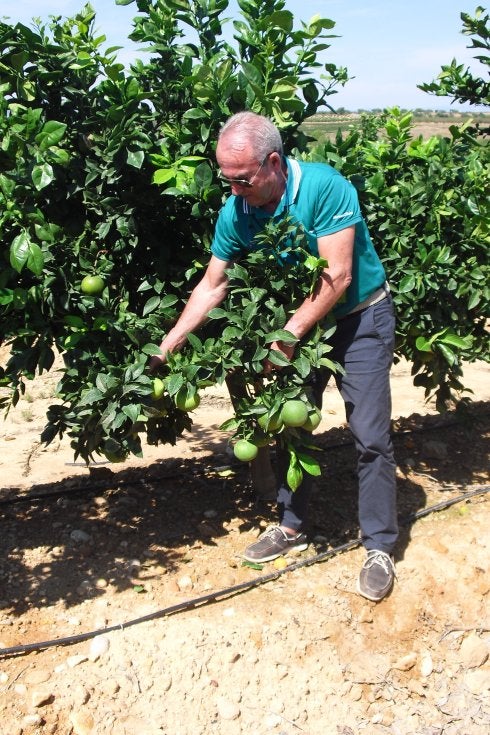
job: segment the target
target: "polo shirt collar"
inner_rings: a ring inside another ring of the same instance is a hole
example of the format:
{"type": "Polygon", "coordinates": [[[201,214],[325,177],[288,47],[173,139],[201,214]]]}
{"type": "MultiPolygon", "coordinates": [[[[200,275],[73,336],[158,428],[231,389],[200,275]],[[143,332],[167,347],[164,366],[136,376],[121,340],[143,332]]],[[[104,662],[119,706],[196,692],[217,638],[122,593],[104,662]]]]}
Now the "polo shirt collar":
{"type": "MultiPolygon", "coordinates": [[[[288,178],[287,178],[285,190],[274,214],[274,216],[280,214],[292,204],[293,204],[297,196],[302,174],[299,162],[294,159],[285,157],[288,170],[288,178]]],[[[243,208],[243,213],[248,214],[261,208],[257,208],[249,206],[246,200],[242,198],[243,208]]]]}

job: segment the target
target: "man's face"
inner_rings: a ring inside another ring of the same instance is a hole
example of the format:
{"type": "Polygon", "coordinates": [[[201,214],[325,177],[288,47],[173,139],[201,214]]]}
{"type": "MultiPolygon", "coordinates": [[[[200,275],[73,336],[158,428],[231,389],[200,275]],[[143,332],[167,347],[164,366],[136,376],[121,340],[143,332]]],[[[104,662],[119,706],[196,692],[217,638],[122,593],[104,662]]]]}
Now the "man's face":
{"type": "Polygon", "coordinates": [[[239,148],[233,145],[233,139],[229,136],[219,141],[217,149],[217,159],[223,179],[227,181],[231,189],[232,194],[242,196],[251,206],[260,207],[265,207],[273,201],[277,204],[284,189],[277,198],[279,180],[277,174],[278,168],[277,164],[281,157],[275,152],[270,153],[262,160],[257,160],[257,155],[249,144],[239,148]]]}

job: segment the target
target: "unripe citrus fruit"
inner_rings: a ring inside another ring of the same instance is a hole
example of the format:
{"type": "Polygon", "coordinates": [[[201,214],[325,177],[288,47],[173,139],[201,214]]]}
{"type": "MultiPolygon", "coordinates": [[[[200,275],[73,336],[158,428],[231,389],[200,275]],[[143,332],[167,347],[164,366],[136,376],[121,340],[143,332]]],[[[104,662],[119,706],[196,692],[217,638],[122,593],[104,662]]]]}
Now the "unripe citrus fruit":
{"type": "Polygon", "coordinates": [[[239,439],[235,444],[233,449],[235,457],[241,461],[247,462],[251,461],[257,457],[258,451],[258,447],[250,441],[243,439],[239,439]]]}
{"type": "Polygon", "coordinates": [[[317,408],[315,410],[309,413],[306,421],[303,425],[303,428],[307,431],[311,432],[318,427],[321,421],[322,417],[321,413],[317,408]]]}
{"type": "Polygon", "coordinates": [[[152,388],[153,386],[151,397],[153,401],[159,400],[163,396],[165,389],[164,382],[160,378],[157,377],[153,379],[152,388]]]}
{"type": "Polygon", "coordinates": [[[287,400],[283,406],[281,413],[281,419],[286,426],[293,427],[301,427],[306,421],[308,417],[308,410],[306,404],[299,400],[287,400]]]}
{"type": "Polygon", "coordinates": [[[277,431],[281,428],[282,424],[281,417],[279,413],[269,418],[269,414],[264,414],[260,415],[257,421],[258,425],[265,431],[273,432],[277,431]]]}
{"type": "Polygon", "coordinates": [[[182,391],[177,394],[176,399],[176,406],[181,410],[187,412],[193,411],[199,406],[200,402],[200,397],[197,392],[194,394],[189,396],[186,391],[182,391]]]}
{"type": "Polygon", "coordinates": [[[104,451],[104,455],[109,462],[114,463],[120,463],[124,462],[127,458],[127,454],[125,453],[116,453],[108,451],[104,451]]]}
{"type": "Polygon", "coordinates": [[[105,287],[105,283],[101,276],[97,275],[87,275],[82,279],[80,288],[83,293],[89,295],[97,295],[101,293],[105,287]]]}

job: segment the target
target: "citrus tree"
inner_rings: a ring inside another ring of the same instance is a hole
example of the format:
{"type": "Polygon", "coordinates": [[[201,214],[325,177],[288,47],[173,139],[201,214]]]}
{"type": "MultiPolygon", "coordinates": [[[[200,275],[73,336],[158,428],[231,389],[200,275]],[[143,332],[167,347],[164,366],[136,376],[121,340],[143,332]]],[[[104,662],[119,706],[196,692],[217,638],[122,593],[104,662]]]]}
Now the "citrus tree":
{"type": "MultiPolygon", "coordinates": [[[[413,134],[413,117],[410,111],[394,108],[381,115],[367,115],[345,135],[339,133],[335,140],[313,146],[302,157],[328,161],[350,178],[357,188],[372,238],[386,268],[394,298],[397,316],[397,335],[396,356],[410,361],[415,385],[423,387],[427,397],[435,395],[438,408],[443,411],[464,388],[464,362],[490,359],[487,323],[490,313],[489,261],[490,181],[488,126],[476,124],[470,119],[460,126],[452,125],[447,136],[433,136],[427,139],[413,134]]],[[[437,81],[420,87],[426,91],[485,106],[490,104],[488,83],[474,75],[454,61],[450,67],[444,67],[437,81]]],[[[488,16],[478,7],[474,18],[463,12],[464,33],[471,36],[471,47],[478,50],[477,58],[485,68],[490,64],[488,16]]]]}
{"type": "Polygon", "coordinates": [[[207,259],[214,221],[224,197],[217,178],[214,150],[219,127],[230,114],[246,107],[270,115],[279,126],[289,147],[307,145],[300,123],[332,94],[336,85],[346,81],[345,70],[319,63],[316,56],[327,48],[334,22],[318,17],[298,25],[281,0],[240,1],[241,17],[234,22],[234,44],[224,40],[222,29],[228,0],[168,1],[138,0],[132,38],[150,50],[149,62],[135,61],[128,72],[117,60],[117,48],[101,49],[106,38],[94,35],[95,14],[89,3],[73,18],[54,17],[33,26],[0,24],[0,226],[1,236],[0,303],[1,339],[10,346],[10,358],[0,373],[4,405],[15,404],[25,389],[25,381],[52,367],[58,353],[63,357],[56,403],[49,409],[44,441],[68,434],[75,453],[88,460],[99,452],[114,460],[141,453],[141,431],[146,431],[149,442],[173,442],[192,423],[188,411],[195,401],[198,382],[183,392],[166,390],[156,399],[161,387],[148,370],[148,357],[180,310],[207,259]]]}

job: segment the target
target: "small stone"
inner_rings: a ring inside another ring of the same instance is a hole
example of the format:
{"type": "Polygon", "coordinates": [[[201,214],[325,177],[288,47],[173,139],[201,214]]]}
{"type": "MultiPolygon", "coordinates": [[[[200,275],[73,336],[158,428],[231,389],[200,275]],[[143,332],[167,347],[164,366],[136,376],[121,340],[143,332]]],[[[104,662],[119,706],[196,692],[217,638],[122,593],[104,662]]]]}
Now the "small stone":
{"type": "Polygon", "coordinates": [[[35,708],[41,707],[51,702],[54,698],[53,692],[48,688],[39,687],[33,690],[30,694],[30,699],[32,707],[35,708]]]}
{"type": "Polygon", "coordinates": [[[392,664],[392,668],[402,671],[408,671],[415,666],[417,659],[417,655],[413,652],[399,659],[392,664]]]}
{"type": "Polygon", "coordinates": [[[80,654],[69,657],[66,662],[69,668],[73,668],[88,660],[88,659],[87,655],[80,654]]]}
{"type": "Polygon", "coordinates": [[[421,660],[420,667],[420,672],[422,677],[427,677],[431,675],[433,671],[433,661],[431,656],[428,652],[423,655],[421,660]]]}
{"type": "Polygon", "coordinates": [[[41,684],[47,682],[50,678],[51,674],[47,670],[35,669],[27,673],[24,679],[25,683],[29,685],[36,685],[41,684]]]}
{"type": "Polygon", "coordinates": [[[30,714],[23,717],[22,722],[24,726],[31,728],[40,726],[42,723],[42,719],[41,715],[37,714],[30,714]]]}
{"type": "Polygon", "coordinates": [[[220,697],[217,702],[218,713],[221,718],[225,720],[233,720],[237,719],[240,715],[240,710],[239,706],[235,703],[227,699],[220,697]]]}
{"type": "Polygon", "coordinates": [[[460,648],[460,659],[465,668],[478,668],[486,662],[489,656],[489,652],[488,647],[485,642],[481,640],[479,636],[476,633],[472,633],[464,639],[460,648]]]}
{"type": "Polygon", "coordinates": [[[408,683],[408,689],[412,692],[416,694],[421,697],[425,697],[426,693],[423,686],[421,682],[415,679],[411,679],[408,683]]]}
{"type": "Polygon", "coordinates": [[[191,590],[193,587],[193,582],[190,576],[182,576],[177,581],[178,590],[183,591],[191,590]]]}
{"type": "Polygon", "coordinates": [[[90,713],[81,711],[79,711],[70,713],[70,721],[73,727],[74,735],[89,735],[93,732],[95,723],[93,717],[90,713]]]}
{"type": "Polygon", "coordinates": [[[213,509],[209,509],[205,511],[204,512],[203,514],[206,519],[213,519],[217,517],[218,515],[217,511],[213,509]]]}
{"type": "Polygon", "coordinates": [[[108,637],[103,635],[97,636],[91,641],[89,651],[89,661],[95,662],[108,651],[110,646],[110,642],[108,637]]]}
{"type": "Polygon", "coordinates": [[[83,543],[87,543],[91,540],[91,536],[87,533],[80,529],[74,529],[70,534],[70,539],[79,544],[83,543]]]}
{"type": "Polygon", "coordinates": [[[108,582],[106,579],[102,578],[98,578],[95,583],[95,587],[98,589],[103,589],[107,588],[108,584],[108,582]]]}
{"type": "Polygon", "coordinates": [[[272,713],[267,715],[265,719],[265,726],[270,730],[280,726],[283,720],[283,718],[279,715],[272,713]]]}
{"type": "Polygon", "coordinates": [[[363,690],[361,685],[357,684],[353,684],[350,690],[349,694],[350,698],[354,701],[360,701],[363,695],[363,690]]]}
{"type": "Polygon", "coordinates": [[[490,692],[490,671],[488,668],[484,669],[480,668],[481,669],[474,669],[466,673],[464,680],[466,686],[473,695],[477,696],[482,696],[490,692]]]}
{"type": "Polygon", "coordinates": [[[80,596],[84,596],[91,592],[92,588],[92,583],[88,580],[83,580],[80,584],[77,589],[77,594],[80,596]]]}

